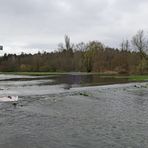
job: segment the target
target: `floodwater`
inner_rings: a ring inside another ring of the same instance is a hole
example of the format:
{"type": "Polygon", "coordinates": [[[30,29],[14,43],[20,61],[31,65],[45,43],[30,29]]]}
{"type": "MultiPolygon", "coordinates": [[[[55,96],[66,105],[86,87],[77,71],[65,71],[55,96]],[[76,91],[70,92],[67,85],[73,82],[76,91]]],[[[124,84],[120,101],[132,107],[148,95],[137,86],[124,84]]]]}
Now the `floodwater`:
{"type": "Polygon", "coordinates": [[[0,96],[4,97],[7,96],[18,96],[17,106],[10,102],[0,102],[0,148],[147,148],[148,146],[148,83],[141,83],[121,84],[101,86],[96,86],[94,85],[120,83],[124,83],[128,80],[115,80],[105,77],[102,80],[99,76],[85,75],[68,75],[44,77],[24,76],[0,75],[0,96]],[[88,87],[79,87],[81,86],[90,86],[88,87]]]}

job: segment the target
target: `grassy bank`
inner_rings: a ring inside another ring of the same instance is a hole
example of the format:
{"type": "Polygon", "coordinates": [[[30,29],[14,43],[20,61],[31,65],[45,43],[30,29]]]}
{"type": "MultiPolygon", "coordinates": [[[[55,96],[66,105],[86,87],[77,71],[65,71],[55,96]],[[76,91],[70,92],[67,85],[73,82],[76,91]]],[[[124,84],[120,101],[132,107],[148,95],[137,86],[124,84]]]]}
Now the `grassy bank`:
{"type": "Polygon", "coordinates": [[[22,75],[35,76],[47,76],[61,74],[66,74],[61,72],[60,73],[56,72],[1,72],[0,74],[7,74],[18,75],[22,75]]]}
{"type": "Polygon", "coordinates": [[[139,81],[137,82],[142,81],[148,81],[148,75],[132,75],[128,76],[125,76],[131,81],[139,81]]]}
{"type": "Polygon", "coordinates": [[[115,73],[101,73],[89,72],[91,73],[83,72],[0,72],[0,74],[8,74],[17,75],[21,75],[36,76],[44,76],[57,75],[68,74],[83,75],[92,75],[95,74],[93,75],[105,76],[109,76],[118,75],[115,73]]]}
{"type": "Polygon", "coordinates": [[[110,77],[117,78],[118,79],[122,79],[120,78],[124,79],[127,79],[131,82],[141,82],[148,81],[148,75],[116,75],[114,76],[107,76],[110,77]]]}

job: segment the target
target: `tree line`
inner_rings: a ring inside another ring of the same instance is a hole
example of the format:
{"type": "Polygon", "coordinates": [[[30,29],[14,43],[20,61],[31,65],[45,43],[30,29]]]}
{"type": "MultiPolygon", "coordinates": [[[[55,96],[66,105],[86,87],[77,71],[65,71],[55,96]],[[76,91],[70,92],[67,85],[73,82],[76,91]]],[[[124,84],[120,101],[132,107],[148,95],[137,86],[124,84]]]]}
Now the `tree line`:
{"type": "Polygon", "coordinates": [[[102,73],[107,72],[107,73],[111,72],[115,72],[123,74],[133,74],[138,73],[143,74],[148,73],[148,41],[145,35],[143,30],[139,30],[133,37],[130,41],[127,40],[122,42],[120,48],[114,48],[108,47],[98,41],[91,41],[87,43],[82,42],[77,44],[72,44],[69,37],[65,34],[65,43],[58,45],[58,50],[51,52],[46,52],[34,54],[28,54],[22,53],[21,55],[11,54],[4,54],[4,56],[0,57],[0,71],[5,72],[62,72],[69,72],[73,71],[78,72],[98,72],[102,73]]]}

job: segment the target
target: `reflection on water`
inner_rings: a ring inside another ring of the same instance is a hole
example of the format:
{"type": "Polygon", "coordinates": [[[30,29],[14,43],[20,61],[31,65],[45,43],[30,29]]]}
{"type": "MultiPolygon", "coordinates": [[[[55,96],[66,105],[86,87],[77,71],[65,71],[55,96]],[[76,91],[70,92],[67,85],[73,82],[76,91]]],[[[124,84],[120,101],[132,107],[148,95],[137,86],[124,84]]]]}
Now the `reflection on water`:
{"type": "Polygon", "coordinates": [[[111,77],[104,77],[96,74],[82,75],[83,74],[79,75],[75,75],[69,74],[70,75],[66,74],[68,75],[59,75],[55,77],[52,77],[52,79],[56,80],[52,83],[59,84],[68,84],[69,86],[71,85],[72,87],[81,86],[93,86],[97,85],[110,84],[120,83],[124,83],[128,82],[128,79],[124,78],[116,78],[109,76],[111,77]]]}
{"type": "Polygon", "coordinates": [[[62,75],[58,74],[60,75],[52,75],[48,77],[49,76],[33,76],[5,76],[7,77],[1,76],[0,79],[0,84],[4,84],[23,85],[53,85],[62,84],[66,84],[65,89],[68,89],[72,87],[87,86],[91,86],[102,85],[109,84],[124,83],[129,82],[127,78],[116,78],[112,76],[103,76],[96,74],[60,74],[62,75]]]}

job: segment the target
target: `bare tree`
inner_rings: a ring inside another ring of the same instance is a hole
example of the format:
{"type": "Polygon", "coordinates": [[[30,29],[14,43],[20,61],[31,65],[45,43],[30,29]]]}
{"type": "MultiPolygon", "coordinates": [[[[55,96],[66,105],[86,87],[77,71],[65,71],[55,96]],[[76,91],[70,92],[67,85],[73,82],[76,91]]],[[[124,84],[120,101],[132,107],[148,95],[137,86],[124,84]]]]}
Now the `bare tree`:
{"type": "Polygon", "coordinates": [[[139,30],[136,35],[133,36],[132,41],[133,46],[139,51],[141,59],[146,58],[146,53],[148,48],[146,47],[148,47],[147,42],[147,41],[144,35],[144,31],[143,30],[139,30]]]}
{"type": "Polygon", "coordinates": [[[148,47],[148,43],[145,37],[144,32],[143,30],[139,30],[136,35],[133,36],[132,41],[133,46],[138,50],[140,55],[140,59],[141,61],[139,65],[140,67],[140,73],[143,74],[143,61],[148,59],[147,54],[148,47]]]}
{"type": "Polygon", "coordinates": [[[58,44],[58,48],[60,52],[61,51],[66,50],[66,51],[73,50],[74,46],[74,44],[71,44],[70,39],[71,38],[67,35],[65,35],[64,39],[65,43],[64,44],[62,43],[58,44]]]}
{"type": "Polygon", "coordinates": [[[70,42],[70,37],[67,35],[65,35],[65,49],[68,50],[73,50],[74,46],[75,45],[70,42]]]}
{"type": "Polygon", "coordinates": [[[128,51],[130,47],[130,44],[128,40],[123,40],[121,44],[121,50],[124,51],[128,51]]]}
{"type": "Polygon", "coordinates": [[[69,50],[71,48],[70,37],[69,38],[66,34],[65,36],[65,46],[66,50],[69,50]]]}
{"type": "Polygon", "coordinates": [[[3,50],[3,46],[0,45],[0,50],[3,50]]]}
{"type": "Polygon", "coordinates": [[[87,46],[88,45],[83,42],[79,42],[81,43],[76,44],[76,50],[81,51],[86,51],[87,46]]]}

